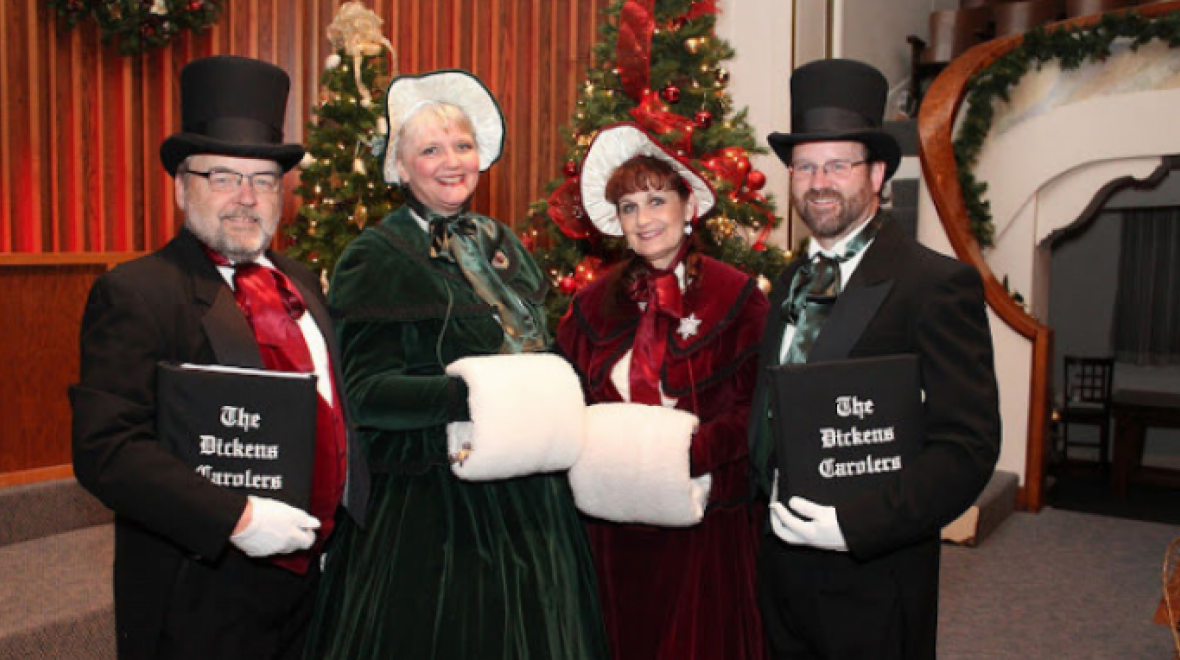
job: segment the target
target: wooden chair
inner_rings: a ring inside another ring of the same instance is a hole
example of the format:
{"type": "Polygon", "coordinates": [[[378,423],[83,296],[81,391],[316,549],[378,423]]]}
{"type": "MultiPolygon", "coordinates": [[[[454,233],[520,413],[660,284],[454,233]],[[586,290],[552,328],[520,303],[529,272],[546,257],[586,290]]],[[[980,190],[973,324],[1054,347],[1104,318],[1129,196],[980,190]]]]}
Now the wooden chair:
{"type": "Polygon", "coordinates": [[[1132,6],[1138,3],[1133,0],[1065,0],[1065,17],[1070,18],[1104,13],[1132,6]]]}
{"type": "Polygon", "coordinates": [[[1073,446],[1098,448],[1100,466],[1105,469],[1109,464],[1109,439],[1111,423],[1111,401],[1114,365],[1113,357],[1083,357],[1066,355],[1064,359],[1063,403],[1058,412],[1062,431],[1063,455],[1067,459],[1070,446],[1069,429],[1071,424],[1095,425],[1099,427],[1099,438],[1096,442],[1072,441],[1073,446]]]}
{"type": "Polygon", "coordinates": [[[1018,34],[1022,34],[1036,27],[1059,20],[1063,15],[1064,8],[1062,0],[1026,0],[998,4],[993,7],[994,15],[995,34],[996,38],[1018,34]]]}
{"type": "Polygon", "coordinates": [[[955,57],[987,39],[990,34],[993,15],[993,5],[986,5],[955,10],[937,10],[929,15],[929,33],[927,42],[914,34],[906,38],[911,47],[911,94],[915,100],[919,100],[926,82],[932,79],[955,57]]]}

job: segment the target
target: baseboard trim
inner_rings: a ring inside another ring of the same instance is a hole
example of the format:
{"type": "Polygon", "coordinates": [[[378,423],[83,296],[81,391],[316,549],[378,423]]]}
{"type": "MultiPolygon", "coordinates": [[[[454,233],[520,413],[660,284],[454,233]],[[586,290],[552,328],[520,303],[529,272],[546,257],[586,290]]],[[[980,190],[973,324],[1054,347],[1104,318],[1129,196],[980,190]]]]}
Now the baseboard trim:
{"type": "Polygon", "coordinates": [[[25,470],[0,473],[0,488],[11,486],[55,480],[74,476],[72,465],[67,464],[25,470]]]}

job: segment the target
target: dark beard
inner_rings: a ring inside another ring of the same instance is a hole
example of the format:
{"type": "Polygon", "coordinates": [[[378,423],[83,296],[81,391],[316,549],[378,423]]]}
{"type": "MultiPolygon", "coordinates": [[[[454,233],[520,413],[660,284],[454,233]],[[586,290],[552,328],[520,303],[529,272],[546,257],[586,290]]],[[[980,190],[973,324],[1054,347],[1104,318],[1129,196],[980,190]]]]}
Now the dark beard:
{"type": "Polygon", "coordinates": [[[845,235],[862,220],[866,220],[873,214],[869,211],[872,197],[862,194],[847,196],[834,189],[824,189],[822,190],[810,190],[804,194],[801,200],[796,200],[796,205],[800,216],[814,237],[821,239],[837,239],[845,235]],[[817,213],[807,203],[819,199],[831,199],[838,200],[838,205],[832,209],[817,213]]]}

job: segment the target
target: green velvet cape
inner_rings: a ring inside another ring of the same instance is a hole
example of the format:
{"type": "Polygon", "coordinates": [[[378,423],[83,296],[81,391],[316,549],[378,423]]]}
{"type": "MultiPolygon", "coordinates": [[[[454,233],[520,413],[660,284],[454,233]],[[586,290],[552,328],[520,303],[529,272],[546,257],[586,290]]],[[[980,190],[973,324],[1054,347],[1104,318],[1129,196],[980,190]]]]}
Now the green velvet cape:
{"type": "MultiPolygon", "coordinates": [[[[576,660],[608,657],[590,554],[564,473],[488,482],[462,482],[446,464],[446,423],[466,419],[466,388],[444,373],[445,365],[465,356],[495,353],[502,343],[502,330],[491,307],[482,302],[453,265],[428,257],[428,238],[405,206],[361,234],[342,254],[329,293],[343,352],[344,387],[374,472],[369,517],[363,531],[345,519],[333,539],[308,644],[308,659],[433,659],[576,660]]],[[[547,281],[513,233],[505,227],[501,247],[489,257],[506,284],[531,305],[542,306],[547,281]]]]}

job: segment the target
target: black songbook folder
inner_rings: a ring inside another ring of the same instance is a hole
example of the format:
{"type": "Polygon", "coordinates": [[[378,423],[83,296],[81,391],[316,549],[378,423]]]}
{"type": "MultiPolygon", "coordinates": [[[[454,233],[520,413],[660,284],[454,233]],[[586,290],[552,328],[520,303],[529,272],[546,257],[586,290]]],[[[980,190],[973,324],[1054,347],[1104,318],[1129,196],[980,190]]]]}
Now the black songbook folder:
{"type": "Polygon", "coordinates": [[[317,397],[316,375],[222,366],[160,363],[157,373],[157,432],[162,443],[194,471],[218,485],[243,491],[248,494],[278,499],[306,511],[310,501],[315,446],[317,397]]]}
{"type": "Polygon", "coordinates": [[[772,394],[772,426],[777,454],[779,500],[785,503],[795,494],[821,504],[838,507],[867,487],[904,470],[908,459],[920,450],[924,432],[922,393],[917,355],[907,354],[890,356],[770,367],[772,394]]]}

